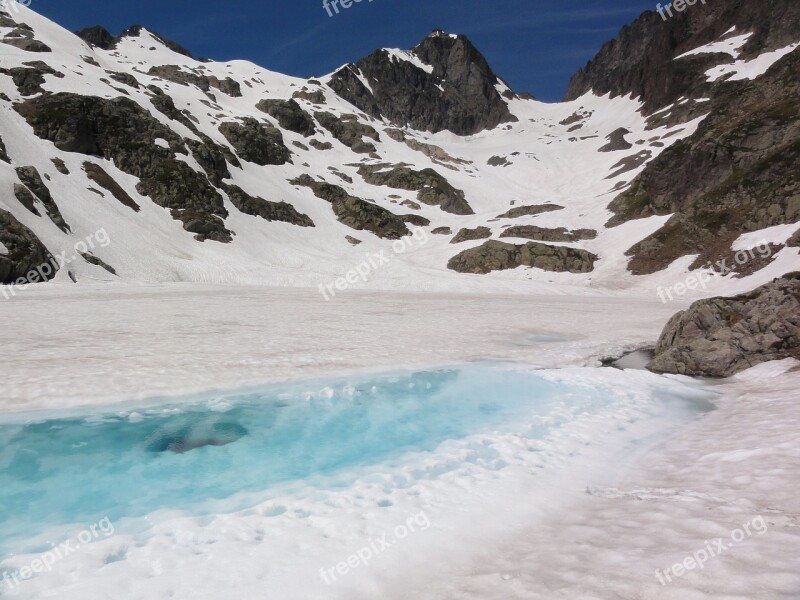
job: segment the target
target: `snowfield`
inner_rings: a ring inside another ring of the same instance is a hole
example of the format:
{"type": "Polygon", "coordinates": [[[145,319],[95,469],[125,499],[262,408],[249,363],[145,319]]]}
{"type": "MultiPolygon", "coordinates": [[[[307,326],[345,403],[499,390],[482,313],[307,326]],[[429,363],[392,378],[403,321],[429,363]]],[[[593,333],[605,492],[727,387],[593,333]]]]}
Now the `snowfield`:
{"type": "MultiPolygon", "coordinates": [[[[99,539],[8,594],[9,598],[62,598],[92,600],[125,593],[126,600],[161,598],[418,598],[627,598],[790,599],[800,591],[800,508],[795,489],[800,473],[796,434],[800,411],[800,363],[790,360],[762,365],[717,385],[635,371],[595,368],[600,357],[651,342],[676,307],[656,301],[608,297],[382,293],[351,291],[328,303],[314,290],[162,285],[97,289],[38,287],[6,304],[8,351],[0,369],[4,381],[3,408],[13,419],[42,417],[28,411],[114,403],[119,412],[135,410],[126,400],[250,386],[280,379],[307,379],[369,371],[464,363],[473,360],[511,360],[519,367],[547,368],[545,376],[591,386],[609,386],[640,399],[612,411],[577,419],[533,454],[520,437],[488,433],[471,443],[488,444],[508,466],[498,470],[450,445],[409,463],[400,471],[362,478],[354,488],[297,497],[297,488],[252,509],[200,518],[168,513],[151,515],[151,530],[99,539]],[[711,393],[716,410],[690,418],[649,418],[649,395],[660,388],[711,393]],[[762,516],[767,533],[753,534],[699,568],[661,585],[655,574],[762,516]],[[419,526],[376,557],[327,583],[320,575],[411,520],[419,526]],[[421,467],[432,475],[418,480],[421,467]]],[[[31,563],[37,555],[19,555],[0,564],[9,571],[31,563]]]]}

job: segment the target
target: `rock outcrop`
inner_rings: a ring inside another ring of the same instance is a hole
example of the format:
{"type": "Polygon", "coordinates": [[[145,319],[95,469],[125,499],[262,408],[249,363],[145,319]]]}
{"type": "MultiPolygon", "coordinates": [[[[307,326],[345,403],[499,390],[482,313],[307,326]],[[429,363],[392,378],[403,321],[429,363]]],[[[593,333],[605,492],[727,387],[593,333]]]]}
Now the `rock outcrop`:
{"type": "Polygon", "coordinates": [[[276,128],[248,117],[243,119],[241,123],[237,122],[227,122],[220,125],[219,130],[233,147],[241,159],[261,166],[268,165],[283,165],[290,161],[291,151],[285,146],[281,132],[276,128]]]}
{"type": "Polygon", "coordinates": [[[52,279],[57,271],[57,266],[52,265],[53,257],[33,232],[22,224],[10,213],[0,208],[0,242],[8,252],[4,254],[0,253],[0,284],[7,285],[12,284],[27,276],[30,272],[39,268],[46,264],[50,264],[51,269],[41,269],[45,281],[52,279]]]}
{"type": "Polygon", "coordinates": [[[763,362],[791,357],[800,358],[800,271],[786,275],[751,292],[730,298],[714,298],[698,301],[687,310],[676,314],[669,322],[661,335],[655,350],[655,357],[646,367],[658,373],[675,373],[694,376],[726,377],[763,362]]]}
{"type": "Polygon", "coordinates": [[[298,133],[306,137],[316,134],[316,128],[313,120],[309,114],[294,100],[265,99],[260,101],[255,108],[268,114],[277,120],[280,126],[284,129],[298,133]]]}
{"type": "Polygon", "coordinates": [[[660,215],[673,215],[663,227],[631,248],[629,268],[634,274],[648,274],[665,268],[680,256],[699,254],[693,266],[700,267],[720,259],[730,252],[731,244],[743,233],[800,220],[800,105],[800,48],[775,63],[764,75],[753,80],[733,82],[712,100],[712,111],[693,135],[674,144],[652,160],[626,191],[616,197],[609,207],[615,214],[608,224],[614,226],[632,219],[660,215]]]}
{"type": "Polygon", "coordinates": [[[491,69],[486,60],[464,35],[449,35],[437,29],[409,53],[401,54],[385,50],[379,50],[354,64],[344,66],[331,77],[329,84],[337,94],[369,115],[378,119],[385,118],[396,125],[434,132],[448,130],[460,135],[468,135],[516,120],[497,88],[502,83],[491,69]],[[369,81],[370,87],[365,86],[364,81],[369,81]]]}
{"type": "Polygon", "coordinates": [[[486,274],[493,271],[513,269],[522,266],[532,267],[553,272],[587,273],[593,270],[597,256],[584,250],[576,249],[563,246],[553,246],[532,241],[522,245],[516,245],[494,240],[490,240],[479,246],[462,252],[450,259],[447,268],[462,273],[486,274]]]}

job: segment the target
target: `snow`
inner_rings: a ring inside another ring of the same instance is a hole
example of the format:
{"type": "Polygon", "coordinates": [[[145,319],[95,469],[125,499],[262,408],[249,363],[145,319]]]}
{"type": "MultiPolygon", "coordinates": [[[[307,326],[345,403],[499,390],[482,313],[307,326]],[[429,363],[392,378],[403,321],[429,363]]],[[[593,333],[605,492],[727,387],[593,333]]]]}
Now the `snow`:
{"type": "Polygon", "coordinates": [[[722,39],[699,47],[675,57],[675,60],[704,53],[726,53],[737,59],[740,50],[752,35],[752,32],[740,35],[722,39]]]}
{"type": "Polygon", "coordinates": [[[398,49],[387,49],[383,50],[395,61],[405,61],[410,63],[429,74],[433,73],[433,66],[422,62],[417,55],[412,52],[410,52],[398,49]]]}
{"type": "Polygon", "coordinates": [[[800,227],[797,223],[787,224],[774,226],[760,230],[743,234],[733,243],[731,249],[735,251],[742,250],[746,250],[766,243],[771,244],[781,245],[785,244],[788,240],[800,227]]]}
{"type": "Polygon", "coordinates": [[[1,241],[0,244],[0,254],[8,254],[8,249],[1,241]]]}
{"type": "MultiPolygon", "coordinates": [[[[790,360],[762,365],[717,385],[635,371],[593,368],[599,355],[651,342],[674,309],[655,301],[573,296],[484,296],[358,292],[327,303],[313,290],[156,285],[108,288],[102,295],[92,288],[33,288],[3,306],[7,312],[6,353],[0,371],[5,383],[3,412],[115,402],[117,412],[135,419],[142,404],[120,401],[202,390],[210,404],[225,411],[224,398],[208,390],[252,385],[274,379],[307,379],[393,368],[457,364],[473,360],[513,360],[513,368],[546,368],[537,374],[573,385],[612,388],[621,400],[610,410],[582,415],[539,442],[522,435],[488,432],[380,467],[380,475],[367,469],[350,488],[312,491],[294,484],[250,508],[198,518],[167,511],[150,515],[146,532],[125,520],[115,523],[117,534],[86,546],[18,589],[8,597],[37,598],[48,592],[70,600],[98,600],[123,586],[126,600],[160,597],[243,598],[269,588],[271,599],[418,598],[473,597],[489,600],[513,597],[624,597],[629,588],[653,598],[781,597],[800,584],[795,563],[800,548],[799,505],[792,483],[800,476],[795,425],[800,415],[800,363],[790,360]],[[761,515],[769,530],[663,588],[653,574],[761,515]],[[429,524],[328,586],[319,575],[414,517],[429,524]],[[712,393],[716,411],[696,414],[655,410],[653,392],[658,390],[700,399],[712,393]],[[22,322],[29,314],[48,314],[47,323],[22,322]]],[[[29,564],[36,556],[20,554],[2,563],[4,571],[29,564]]]]}
{"type": "Polygon", "coordinates": [[[730,64],[720,65],[706,71],[708,81],[715,81],[729,74],[728,81],[735,81],[749,79],[753,79],[763,74],[774,64],[784,56],[790,53],[800,46],[800,42],[797,42],[780,49],[763,53],[751,60],[737,60],[730,64]]]}

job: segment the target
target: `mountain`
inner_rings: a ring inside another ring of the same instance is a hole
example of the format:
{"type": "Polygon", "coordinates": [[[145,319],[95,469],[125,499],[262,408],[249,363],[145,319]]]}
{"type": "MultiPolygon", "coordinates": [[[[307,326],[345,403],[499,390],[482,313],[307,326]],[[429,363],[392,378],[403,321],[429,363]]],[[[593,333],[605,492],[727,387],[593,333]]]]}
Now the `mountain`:
{"type": "Polygon", "coordinates": [[[534,291],[543,287],[650,293],[711,262],[728,261],[732,272],[707,284],[724,289],[762,284],[797,267],[800,200],[797,183],[799,22],[796,2],[741,0],[728,3],[699,3],[666,19],[649,11],[602,48],[596,58],[572,78],[565,102],[550,105],[512,91],[466,36],[435,30],[411,50],[382,49],[328,74],[306,80],[275,73],[245,61],[219,62],[195,59],[186,48],[138,25],[116,36],[99,26],[71,33],[24,6],[0,17],[0,187],[0,284],[50,279],[74,283],[180,281],[331,287],[350,275],[347,285],[402,289],[534,291]],[[763,241],[768,252],[738,264],[738,251],[763,241]]]}

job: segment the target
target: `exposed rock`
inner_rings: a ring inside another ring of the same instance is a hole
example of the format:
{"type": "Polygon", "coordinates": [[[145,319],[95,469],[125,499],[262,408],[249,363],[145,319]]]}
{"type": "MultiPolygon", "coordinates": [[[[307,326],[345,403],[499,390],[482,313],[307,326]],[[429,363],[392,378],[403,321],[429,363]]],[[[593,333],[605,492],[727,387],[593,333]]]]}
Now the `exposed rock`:
{"type": "Polygon", "coordinates": [[[437,235],[452,235],[452,229],[449,227],[437,227],[432,230],[431,233],[437,235]]]}
{"type": "Polygon", "coordinates": [[[204,134],[200,133],[198,134],[202,141],[187,139],[185,140],[194,157],[207,174],[211,182],[219,186],[222,180],[232,177],[228,168],[228,162],[237,167],[241,167],[240,163],[229,149],[216,143],[209,137],[204,134]]]}
{"type": "Polygon", "coordinates": [[[99,258],[88,252],[80,252],[80,254],[84,259],[88,263],[102,268],[111,274],[117,276],[116,270],[112,267],[99,258]]]}
{"type": "Polygon", "coordinates": [[[315,139],[309,141],[309,145],[315,148],[315,149],[323,151],[332,149],[333,145],[329,142],[321,142],[315,139]]]}
{"type": "Polygon", "coordinates": [[[410,214],[401,215],[401,219],[405,222],[410,224],[416,227],[424,227],[430,225],[430,220],[420,215],[410,214]]]}
{"type": "Polygon", "coordinates": [[[698,254],[693,268],[717,261],[729,253],[732,243],[743,233],[800,220],[800,128],[800,50],[796,50],[780,60],[763,75],[753,80],[731,83],[728,90],[712,99],[713,109],[693,135],[672,145],[651,161],[625,192],[619,195],[608,207],[616,214],[607,225],[614,226],[629,220],[657,215],[673,215],[663,227],[631,248],[629,268],[635,274],[649,274],[665,268],[680,256],[698,254]]]}
{"type": "Polygon", "coordinates": [[[325,96],[323,91],[319,90],[309,91],[305,87],[301,90],[293,93],[293,98],[298,98],[306,100],[314,104],[325,104],[326,102],[325,96]]]}
{"type": "Polygon", "coordinates": [[[328,83],[338,95],[376,119],[385,118],[396,125],[434,132],[448,130],[460,135],[467,135],[516,120],[496,88],[501,82],[491,69],[485,59],[464,35],[450,36],[436,30],[410,52],[408,61],[386,50],[379,50],[354,64],[343,67],[333,75],[328,83]],[[430,66],[430,72],[416,64],[417,60],[430,66]],[[369,81],[370,88],[366,87],[362,81],[369,81]]]}
{"type": "Polygon", "coordinates": [[[241,159],[254,163],[261,166],[268,165],[282,165],[289,162],[291,154],[289,150],[284,144],[282,135],[277,128],[262,123],[253,118],[243,118],[242,123],[234,122],[227,122],[220,125],[219,130],[234,148],[241,159]]]}
{"type": "Polygon", "coordinates": [[[279,202],[267,201],[262,198],[249,195],[236,185],[222,185],[232,203],[237,209],[246,214],[260,217],[268,221],[280,221],[304,227],[315,227],[310,217],[297,211],[292,205],[286,202],[279,202]]]}
{"type": "Polygon", "coordinates": [[[402,164],[393,166],[382,164],[375,165],[363,165],[359,167],[358,174],[369,184],[379,186],[387,186],[392,188],[418,192],[417,198],[421,202],[428,205],[438,206],[445,212],[460,215],[470,215],[475,213],[466,200],[464,192],[454,187],[442,176],[433,169],[425,169],[421,171],[415,171],[402,164]]]}
{"type": "Polygon", "coordinates": [[[598,149],[599,152],[607,152],[631,149],[633,145],[625,139],[625,135],[632,133],[627,128],[618,128],[607,136],[606,135],[607,144],[598,149]]]}
{"type": "Polygon", "coordinates": [[[355,246],[359,245],[364,242],[358,239],[348,235],[349,236],[345,236],[345,238],[351,245],[355,246]]]}
{"type": "Polygon", "coordinates": [[[110,78],[118,82],[133,88],[138,89],[141,87],[137,79],[132,75],[128,73],[118,72],[107,72],[110,78]]]}
{"type": "Polygon", "coordinates": [[[648,150],[642,150],[635,154],[624,158],[610,168],[615,169],[604,179],[613,179],[629,171],[636,169],[647,162],[652,156],[652,151],[648,150]]]}
{"type": "Polygon", "coordinates": [[[99,25],[86,28],[74,32],[76,35],[92,46],[105,50],[113,49],[116,46],[117,40],[112,34],[103,27],[99,25]]]}
{"type": "Polygon", "coordinates": [[[735,36],[745,32],[753,32],[742,49],[741,58],[747,60],[764,51],[781,48],[797,41],[797,33],[800,29],[800,4],[793,0],[773,0],[769,2],[716,2],[698,3],[681,12],[673,11],[673,16],[665,19],[656,12],[647,11],[629,26],[623,27],[617,39],[607,42],[593,60],[572,77],[566,96],[566,100],[574,100],[592,89],[596,95],[631,96],[643,100],[645,114],[650,114],[659,108],[672,104],[682,97],[692,98],[709,97],[725,82],[708,82],[705,73],[712,66],[730,61],[730,55],[723,53],[704,53],[676,59],[681,54],[719,39],[735,25],[735,36]]]}
{"type": "Polygon", "coordinates": [[[71,174],[65,163],[62,159],[58,158],[52,158],[51,161],[57,170],[61,173],[67,175],[71,174]]]}
{"type": "Polygon", "coordinates": [[[389,239],[398,239],[411,233],[402,218],[379,206],[356,197],[351,196],[341,187],[324,182],[320,182],[307,175],[303,175],[289,182],[295,185],[310,187],[316,196],[331,203],[335,214],[338,220],[345,225],[357,230],[367,230],[382,238],[389,239]]]}
{"type": "Polygon", "coordinates": [[[214,76],[208,76],[204,74],[198,69],[187,71],[183,67],[176,65],[152,66],[148,72],[149,75],[171,81],[180,85],[193,85],[197,87],[202,91],[207,92],[213,87],[232,97],[241,97],[241,90],[239,84],[228,76],[225,80],[220,80],[214,76]]]}
{"type": "Polygon", "coordinates": [[[499,237],[504,238],[513,237],[545,242],[573,242],[594,239],[597,237],[597,231],[590,229],[579,229],[570,231],[563,227],[555,228],[546,228],[530,225],[523,225],[519,226],[513,226],[505,230],[499,237]]]}
{"type": "Polygon", "coordinates": [[[379,134],[373,127],[359,122],[355,115],[347,114],[337,117],[333,113],[317,111],[313,114],[322,127],[328,130],[336,139],[355,152],[363,154],[372,154],[376,152],[376,148],[374,144],[364,141],[364,136],[376,141],[380,140],[379,134]]]}
{"type": "Polygon", "coordinates": [[[1,137],[0,140],[0,160],[10,164],[11,161],[7,153],[7,149],[1,137]]]}
{"type": "Polygon", "coordinates": [[[10,213],[0,208],[0,242],[9,251],[5,254],[0,254],[0,284],[9,285],[27,277],[30,272],[46,265],[50,265],[50,269],[42,269],[39,279],[49,280],[53,278],[58,270],[58,266],[53,264],[54,260],[50,253],[33,232],[22,224],[10,213]]]}
{"type": "Polygon", "coordinates": [[[403,219],[383,208],[359,198],[349,196],[342,200],[335,200],[332,204],[333,210],[339,221],[345,225],[357,230],[364,230],[369,231],[379,237],[392,240],[401,238],[411,234],[403,219]]]}
{"type": "Polygon", "coordinates": [[[511,164],[506,157],[498,156],[492,156],[487,160],[487,165],[495,167],[503,166],[502,167],[508,166],[511,164]]]}
{"type": "Polygon", "coordinates": [[[172,98],[164,93],[150,97],[151,104],[160,112],[169,118],[182,124],[195,134],[199,135],[199,131],[193,122],[180,111],[176,107],[172,98]]]}
{"type": "Polygon", "coordinates": [[[492,233],[490,228],[481,226],[473,229],[462,228],[451,241],[450,244],[456,244],[471,241],[490,238],[492,233]]]}
{"type": "Polygon", "coordinates": [[[17,37],[13,35],[19,31],[15,30],[2,39],[0,42],[26,51],[39,53],[50,52],[52,51],[50,47],[38,40],[25,36],[17,37]]]}
{"type": "Polygon", "coordinates": [[[447,265],[449,269],[462,273],[485,274],[493,271],[513,269],[523,265],[553,272],[587,273],[593,270],[597,256],[584,250],[561,246],[553,246],[530,241],[520,246],[494,240],[489,240],[480,246],[466,250],[451,258],[447,265]]]}
{"type": "Polygon", "coordinates": [[[91,162],[87,161],[83,163],[83,168],[86,173],[88,178],[111,193],[119,202],[136,212],[140,212],[140,207],[126,191],[100,166],[91,162]]]}
{"type": "Polygon", "coordinates": [[[26,62],[24,67],[16,67],[9,69],[0,69],[0,71],[11,76],[21,95],[28,96],[44,93],[42,86],[45,82],[45,75],[52,75],[58,78],[65,78],[64,74],[52,68],[42,61],[26,62]]]}
{"type": "Polygon", "coordinates": [[[519,218],[525,216],[532,216],[540,214],[564,209],[563,206],[552,204],[547,204],[543,205],[529,205],[512,208],[505,213],[497,216],[498,219],[505,218],[519,218]]]}
{"type": "Polygon", "coordinates": [[[37,199],[34,195],[28,188],[21,184],[15,182],[14,187],[14,194],[17,200],[28,210],[33,214],[37,216],[41,216],[41,214],[36,207],[36,203],[37,199]]]}
{"type": "Polygon", "coordinates": [[[306,137],[316,134],[316,128],[313,120],[309,114],[301,108],[299,104],[294,100],[265,99],[260,101],[255,108],[268,114],[277,120],[282,128],[298,133],[306,137]]]}
{"type": "Polygon", "coordinates": [[[51,220],[62,232],[67,233],[71,232],[69,225],[65,222],[55,201],[36,168],[31,166],[16,167],[17,175],[24,186],[44,205],[46,213],[51,220]]]}
{"type": "Polygon", "coordinates": [[[786,247],[800,247],[800,229],[797,230],[789,239],[786,243],[786,247]]]}
{"type": "Polygon", "coordinates": [[[674,315],[662,333],[655,350],[655,357],[648,365],[648,369],[661,373],[676,373],[695,376],[726,377],[763,362],[791,357],[800,358],[800,273],[796,272],[784,276],[751,292],[730,298],[714,298],[697,301],[687,310],[674,315]]]}
{"type": "Polygon", "coordinates": [[[400,203],[400,204],[407,207],[412,209],[413,210],[421,210],[421,206],[417,203],[409,200],[405,200],[400,203]]]}
{"type": "MultiPolygon", "coordinates": [[[[152,31],[147,30],[163,44],[172,51],[187,57],[193,58],[192,54],[185,48],[179,44],[160,35],[152,31]]],[[[118,41],[125,37],[139,37],[144,28],[140,25],[133,25],[122,32],[121,34],[117,39],[118,41]]]]}

